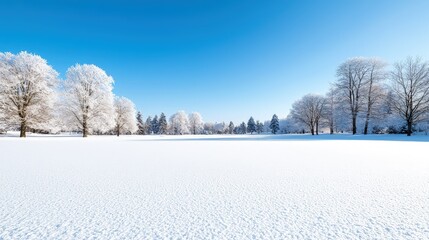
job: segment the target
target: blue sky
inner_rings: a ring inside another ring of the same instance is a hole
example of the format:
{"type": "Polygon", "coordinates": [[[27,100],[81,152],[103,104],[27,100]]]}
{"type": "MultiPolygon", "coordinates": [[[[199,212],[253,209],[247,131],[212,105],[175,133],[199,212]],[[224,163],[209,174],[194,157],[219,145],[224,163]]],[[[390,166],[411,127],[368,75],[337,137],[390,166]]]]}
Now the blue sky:
{"type": "Polygon", "coordinates": [[[285,118],[293,101],[308,93],[325,93],[334,79],[336,67],[347,58],[357,56],[378,56],[391,63],[409,56],[417,55],[429,60],[429,13],[429,1],[372,1],[368,0],[358,1],[224,1],[220,0],[170,1],[75,1],[48,1],[1,1],[0,28],[0,51],[18,52],[24,50],[41,55],[64,77],[68,67],[76,63],[92,63],[102,68],[115,79],[114,93],[131,99],[145,117],[163,112],[171,116],[176,110],[199,111],[206,121],[246,121],[251,116],[260,120],[270,119],[273,113],[285,118]]]}

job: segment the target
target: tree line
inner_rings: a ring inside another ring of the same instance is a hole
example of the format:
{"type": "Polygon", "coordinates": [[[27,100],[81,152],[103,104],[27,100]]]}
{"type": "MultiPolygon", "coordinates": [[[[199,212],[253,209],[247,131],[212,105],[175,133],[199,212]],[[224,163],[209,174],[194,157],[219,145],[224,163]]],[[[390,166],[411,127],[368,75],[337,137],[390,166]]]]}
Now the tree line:
{"type": "Polygon", "coordinates": [[[159,116],[149,117],[144,122],[141,113],[136,111],[134,103],[130,100],[124,97],[114,95],[112,90],[114,81],[103,69],[91,64],[77,64],[68,68],[64,82],[58,79],[58,73],[40,56],[25,52],[21,52],[17,54],[7,53],[0,53],[0,128],[4,130],[20,130],[20,137],[25,137],[28,131],[43,133],[48,133],[64,131],[72,131],[81,133],[83,137],[93,134],[147,134],[200,134],[247,133],[262,132],[261,123],[250,119],[247,127],[235,127],[231,121],[227,127],[224,123],[220,124],[204,123],[200,113],[195,112],[188,115],[183,111],[179,111],[171,116],[168,121],[164,113],[159,116]]]}
{"type": "Polygon", "coordinates": [[[183,111],[179,111],[168,118],[164,113],[143,119],[142,113],[137,111],[132,100],[113,94],[113,78],[100,68],[91,64],[77,64],[68,68],[65,79],[60,82],[57,72],[40,56],[25,52],[15,53],[0,53],[0,130],[20,130],[20,137],[25,137],[28,131],[47,133],[66,131],[76,131],[86,137],[90,134],[139,134],[143,135],[156,134],[222,134],[299,133],[310,133],[314,135],[326,131],[332,134],[337,132],[364,133],[405,133],[410,136],[414,131],[428,131],[429,99],[429,63],[417,57],[410,57],[403,61],[395,63],[391,69],[387,71],[387,63],[377,58],[368,58],[360,57],[348,59],[337,68],[336,79],[331,85],[330,90],[325,95],[308,94],[295,101],[286,119],[279,119],[275,113],[271,120],[262,122],[250,117],[248,121],[235,126],[232,120],[229,124],[204,122],[200,113],[195,112],[188,115],[183,111]]]}
{"type": "Polygon", "coordinates": [[[158,135],[171,134],[173,135],[196,134],[259,134],[269,131],[275,134],[280,130],[278,117],[274,114],[273,119],[268,123],[270,124],[260,122],[259,120],[255,121],[253,117],[250,117],[247,123],[243,122],[236,127],[231,120],[228,125],[224,122],[218,123],[204,122],[200,113],[194,112],[188,115],[183,111],[179,111],[170,117],[169,121],[167,123],[166,116],[161,112],[159,119],[156,114],[154,117],[148,116],[144,122],[141,112],[139,111],[136,116],[137,126],[136,135],[158,135]]]}

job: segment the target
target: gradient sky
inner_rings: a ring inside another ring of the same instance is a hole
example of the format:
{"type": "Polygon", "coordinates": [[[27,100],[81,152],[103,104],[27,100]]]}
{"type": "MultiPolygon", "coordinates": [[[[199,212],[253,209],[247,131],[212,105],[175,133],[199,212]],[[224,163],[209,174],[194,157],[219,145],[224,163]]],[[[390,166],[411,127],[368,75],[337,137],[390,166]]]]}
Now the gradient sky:
{"type": "Polygon", "coordinates": [[[225,1],[221,0],[169,1],[60,1],[16,1],[0,1],[0,51],[16,53],[23,50],[40,55],[64,77],[68,67],[76,63],[92,63],[102,68],[115,79],[114,93],[131,99],[145,117],[164,112],[169,116],[178,110],[199,111],[206,121],[246,121],[252,115],[255,119],[268,120],[275,112],[282,118],[286,117],[293,101],[308,93],[325,93],[334,79],[336,67],[347,58],[357,56],[379,56],[390,63],[417,55],[429,60],[429,1],[398,0],[394,1],[355,0],[327,1],[225,1]]]}

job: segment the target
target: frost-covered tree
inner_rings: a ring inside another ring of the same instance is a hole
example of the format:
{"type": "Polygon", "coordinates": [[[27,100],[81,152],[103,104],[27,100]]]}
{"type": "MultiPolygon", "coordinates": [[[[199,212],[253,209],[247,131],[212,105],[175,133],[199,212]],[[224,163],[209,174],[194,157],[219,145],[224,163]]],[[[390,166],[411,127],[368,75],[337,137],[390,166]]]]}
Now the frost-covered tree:
{"type": "Polygon", "coordinates": [[[337,106],[337,102],[338,102],[336,94],[335,89],[331,88],[326,95],[325,100],[325,106],[323,114],[327,124],[329,128],[330,134],[334,133],[336,118],[335,120],[335,115],[337,106]]]}
{"type": "Polygon", "coordinates": [[[257,122],[256,120],[256,131],[258,134],[262,134],[260,133],[264,132],[264,124],[258,120],[257,122]]]}
{"type": "Polygon", "coordinates": [[[107,75],[104,70],[94,65],[82,64],[84,65],[77,64],[67,69],[66,79],[63,84],[64,89],[63,100],[65,116],[69,116],[69,124],[83,132],[83,137],[87,137],[92,131],[107,131],[112,129],[115,125],[114,112],[114,99],[112,91],[113,87],[113,78],[107,75]]]}
{"type": "Polygon", "coordinates": [[[234,124],[231,120],[228,126],[228,132],[229,134],[233,134],[234,132],[234,124]]]}
{"type": "Polygon", "coordinates": [[[159,132],[159,124],[158,117],[159,116],[155,115],[151,123],[151,130],[153,133],[154,134],[158,134],[159,132]]]}
{"type": "Polygon", "coordinates": [[[179,135],[188,134],[190,133],[189,128],[189,121],[187,116],[185,112],[183,111],[178,111],[178,112],[171,116],[170,119],[170,126],[172,134],[179,135]]]}
{"type": "Polygon", "coordinates": [[[207,134],[213,134],[215,132],[214,125],[213,123],[207,122],[205,123],[204,124],[204,133],[207,134]]]}
{"type": "Polygon", "coordinates": [[[204,123],[200,114],[201,113],[195,112],[194,112],[189,115],[189,126],[192,134],[199,134],[203,131],[204,127],[204,123]]]}
{"type": "Polygon", "coordinates": [[[423,120],[426,114],[429,110],[429,63],[421,60],[420,58],[409,58],[403,62],[399,62],[394,65],[394,68],[391,73],[391,90],[393,94],[392,102],[392,106],[401,117],[406,121],[407,127],[406,132],[409,137],[412,133],[413,125],[423,120]]]}
{"type": "Polygon", "coordinates": [[[352,127],[352,133],[355,134],[357,133],[357,121],[358,115],[364,107],[365,96],[366,92],[365,90],[369,73],[370,73],[370,65],[368,64],[369,58],[357,57],[348,60],[340,65],[337,70],[337,80],[336,84],[337,90],[341,95],[342,99],[348,106],[351,117],[352,127]]]}
{"type": "Polygon", "coordinates": [[[272,133],[275,134],[279,131],[280,127],[279,126],[279,120],[277,115],[275,113],[272,117],[270,124],[270,128],[272,133]]]}
{"type": "Polygon", "coordinates": [[[285,118],[287,119],[282,119],[281,124],[281,125],[283,128],[283,132],[288,133],[304,133],[305,131],[305,127],[307,127],[302,124],[303,123],[297,122],[297,120],[293,118],[292,117],[290,114],[285,118]]]}
{"type": "Polygon", "coordinates": [[[228,131],[228,126],[224,123],[226,122],[223,122],[219,123],[215,123],[214,126],[214,132],[217,134],[226,134],[228,131]]]}
{"type": "Polygon", "coordinates": [[[165,135],[163,134],[167,134],[168,128],[168,126],[165,114],[163,113],[161,113],[158,123],[158,134],[165,135]]]}
{"type": "Polygon", "coordinates": [[[115,113],[115,131],[117,136],[118,136],[122,133],[130,132],[131,134],[137,131],[137,122],[135,117],[136,115],[136,111],[134,103],[130,100],[124,97],[115,97],[114,103],[115,113]]]}
{"type": "Polygon", "coordinates": [[[301,122],[306,125],[309,129],[312,135],[318,134],[319,124],[320,119],[321,119],[325,103],[325,98],[321,96],[313,94],[307,94],[292,105],[291,114],[292,118],[296,119],[296,120],[301,122]]]}
{"type": "Polygon", "coordinates": [[[385,69],[386,63],[385,63],[379,59],[373,58],[367,60],[368,64],[369,71],[366,83],[366,109],[364,130],[364,134],[368,134],[368,128],[370,121],[373,116],[375,112],[379,112],[378,108],[382,102],[384,95],[385,97],[385,92],[383,87],[383,83],[386,79],[387,75],[384,69],[385,69]]]}
{"type": "Polygon", "coordinates": [[[247,127],[245,122],[242,122],[240,125],[239,129],[241,130],[239,130],[240,134],[246,134],[247,132],[247,127]]]}
{"type": "Polygon", "coordinates": [[[255,131],[256,133],[257,128],[256,130],[256,125],[255,121],[253,117],[250,117],[248,121],[247,128],[247,132],[250,132],[252,135],[255,131]]]}
{"type": "Polygon", "coordinates": [[[239,126],[235,126],[233,132],[233,134],[241,134],[241,127],[239,126]]]}
{"type": "Polygon", "coordinates": [[[266,132],[271,132],[270,126],[271,122],[271,120],[267,120],[263,122],[263,131],[266,132]]]}
{"type": "Polygon", "coordinates": [[[149,135],[152,134],[152,118],[149,116],[148,116],[145,122],[145,135],[149,135]]]}
{"type": "Polygon", "coordinates": [[[145,134],[144,125],[143,118],[142,120],[142,115],[140,111],[138,111],[136,116],[137,126],[137,132],[135,132],[139,135],[141,135],[145,134]]]}
{"type": "Polygon", "coordinates": [[[20,131],[20,137],[26,137],[26,131],[28,127],[36,129],[49,129],[52,127],[56,97],[56,88],[58,84],[57,78],[58,74],[51,66],[47,64],[47,61],[39,56],[25,52],[21,52],[15,55],[11,53],[0,53],[0,115],[4,125],[14,127],[19,125],[20,131]]]}

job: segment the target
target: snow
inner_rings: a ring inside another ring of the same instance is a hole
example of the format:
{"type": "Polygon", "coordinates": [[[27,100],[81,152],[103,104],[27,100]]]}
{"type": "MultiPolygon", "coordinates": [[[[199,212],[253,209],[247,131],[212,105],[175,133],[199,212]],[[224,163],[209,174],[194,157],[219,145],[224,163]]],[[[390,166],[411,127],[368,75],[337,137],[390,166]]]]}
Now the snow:
{"type": "Polygon", "coordinates": [[[0,239],[80,239],[84,238],[115,239],[334,239],[429,239],[429,179],[428,136],[374,136],[330,135],[312,136],[305,135],[187,136],[92,136],[86,139],[64,135],[56,136],[31,135],[26,139],[0,136],[0,239]]]}

